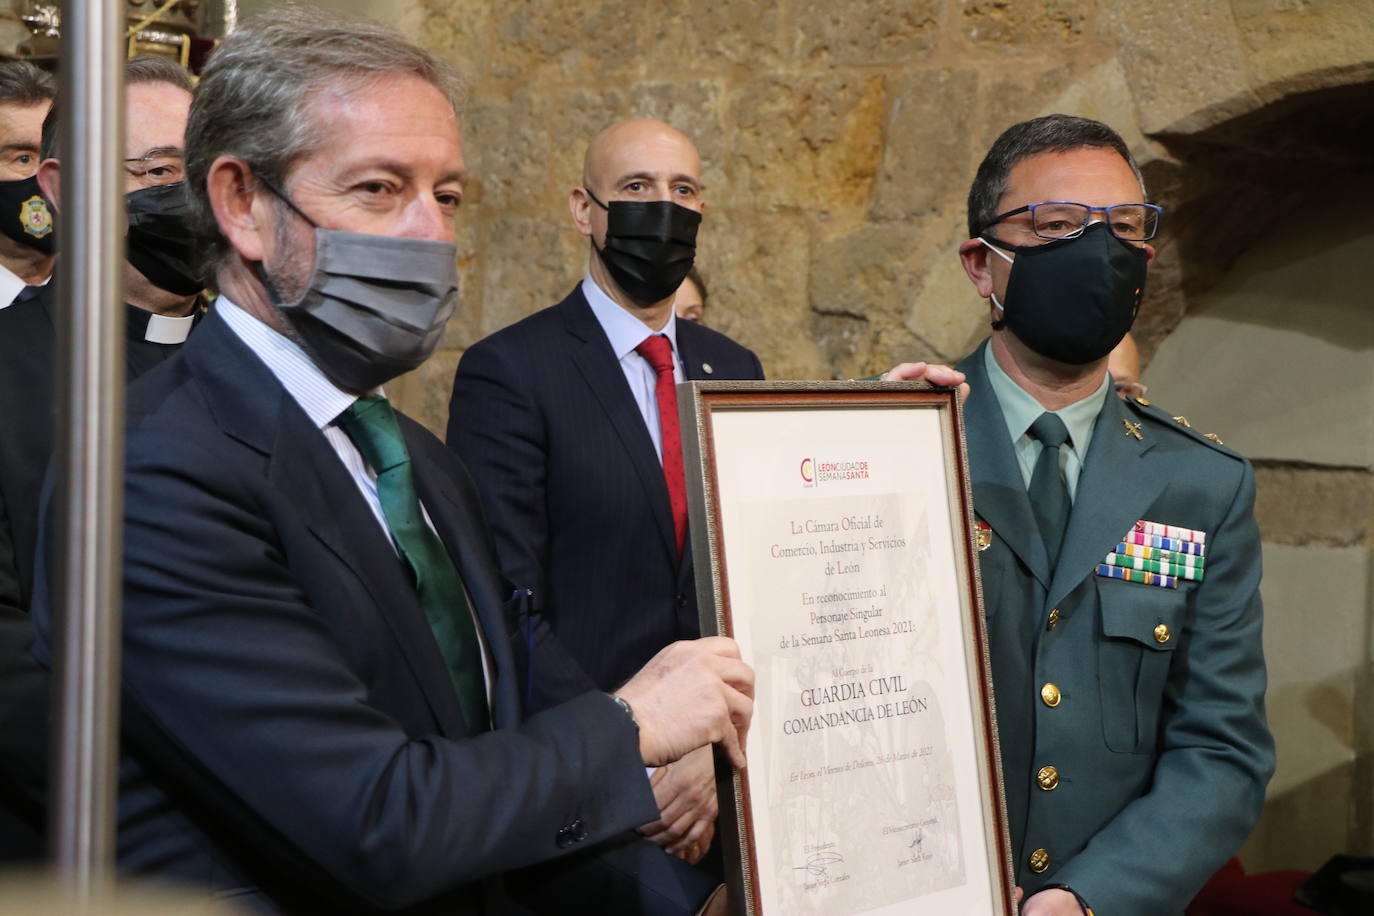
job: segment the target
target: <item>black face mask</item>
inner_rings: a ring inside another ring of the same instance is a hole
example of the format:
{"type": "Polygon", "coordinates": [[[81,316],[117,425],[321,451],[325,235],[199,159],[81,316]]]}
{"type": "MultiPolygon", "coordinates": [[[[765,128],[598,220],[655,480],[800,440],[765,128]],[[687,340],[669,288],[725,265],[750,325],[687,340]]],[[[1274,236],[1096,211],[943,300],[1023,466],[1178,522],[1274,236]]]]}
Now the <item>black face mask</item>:
{"type": "Polygon", "coordinates": [[[608,206],[600,201],[587,189],[588,198],[608,212],[608,224],[604,248],[598,248],[597,252],[619,286],[638,303],[657,303],[673,295],[693,266],[697,231],[701,220],[701,213],[668,201],[614,201],[608,206]]]}
{"type": "Polygon", "coordinates": [[[25,179],[0,182],[0,232],[15,241],[45,254],[55,253],[57,236],[54,211],[42,195],[35,175],[25,179]]]}
{"type": "Polygon", "coordinates": [[[1028,348],[1049,359],[1072,365],[1084,365],[1106,357],[1131,328],[1145,289],[1147,258],[1144,249],[1114,237],[1103,222],[1089,225],[1079,236],[1035,246],[1011,246],[984,235],[984,243],[1016,252],[1006,291],[1006,303],[997,303],[1003,310],[1003,322],[1028,348]]]}
{"type": "Polygon", "coordinates": [[[126,259],[157,287],[177,295],[188,296],[201,292],[204,286],[196,270],[195,245],[187,223],[188,206],[184,194],[184,183],[179,182],[132,191],[125,196],[128,222],[126,259]]]}

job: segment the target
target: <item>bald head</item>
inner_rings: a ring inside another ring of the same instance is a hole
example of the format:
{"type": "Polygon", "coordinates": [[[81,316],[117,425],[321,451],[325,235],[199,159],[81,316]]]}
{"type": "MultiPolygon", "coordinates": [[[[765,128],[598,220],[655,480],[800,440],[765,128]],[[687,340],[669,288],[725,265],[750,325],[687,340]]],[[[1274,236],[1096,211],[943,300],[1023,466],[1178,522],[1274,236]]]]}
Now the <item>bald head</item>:
{"type": "Polygon", "coordinates": [[[1113,379],[1116,392],[1123,399],[1129,396],[1139,397],[1144,394],[1145,388],[1140,382],[1141,365],[1138,347],[1131,334],[1127,333],[1120,343],[1110,352],[1108,359],[1108,369],[1113,379]]]}
{"type": "Polygon", "coordinates": [[[569,194],[570,213],[577,231],[590,240],[588,272],[598,287],[655,331],[672,315],[672,296],[692,262],[699,217],[682,211],[704,211],[700,190],[700,157],[690,139],[660,120],[632,119],[607,127],[590,142],[584,163],[583,184],[569,194]],[[659,213],[674,227],[645,250],[641,224],[632,233],[640,250],[634,268],[607,266],[604,253],[613,206],[622,220],[637,218],[631,214],[659,213]]]}
{"type": "MultiPolygon", "coordinates": [[[[701,166],[699,155],[693,143],[683,133],[660,121],[649,119],[630,119],[612,125],[601,132],[589,144],[584,163],[583,184],[603,201],[632,180],[689,184],[694,193],[699,191],[701,166]]],[[[675,199],[682,195],[674,195],[663,199],[675,199]]]]}

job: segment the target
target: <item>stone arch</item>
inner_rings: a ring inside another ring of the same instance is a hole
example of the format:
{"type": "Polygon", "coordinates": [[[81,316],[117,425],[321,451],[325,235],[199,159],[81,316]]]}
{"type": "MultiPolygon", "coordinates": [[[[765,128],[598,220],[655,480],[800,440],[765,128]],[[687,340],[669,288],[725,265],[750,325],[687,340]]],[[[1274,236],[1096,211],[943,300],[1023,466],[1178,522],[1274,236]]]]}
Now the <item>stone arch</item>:
{"type": "MultiPolygon", "coordinates": [[[[1362,200],[1374,183],[1374,73],[1365,82],[1346,83],[1343,73],[1323,72],[1334,84],[1284,96],[1194,131],[1159,132],[1151,137],[1149,152],[1140,162],[1152,197],[1167,207],[1167,239],[1162,243],[1160,269],[1152,278],[1155,294],[1137,332],[1145,352],[1150,355],[1198,301],[1226,276],[1238,257],[1264,240],[1298,212],[1310,212],[1320,200],[1362,200]]],[[[1319,75],[1309,73],[1302,83],[1317,82],[1319,75]]]]}
{"type": "MultiPolygon", "coordinates": [[[[1142,164],[1147,183],[1169,210],[1168,240],[1140,332],[1151,399],[1217,433],[1256,465],[1257,509],[1265,550],[1266,652],[1270,669],[1269,716],[1278,743],[1279,767],[1261,820],[1244,853],[1249,870],[1316,867],[1333,853],[1374,850],[1374,640],[1374,415],[1374,317],[1365,283],[1374,255],[1374,71],[1369,61],[1324,61],[1313,47],[1313,66],[1264,83],[1258,90],[1223,95],[1145,136],[1142,164]]],[[[1308,8],[1314,4],[1232,4],[1240,9],[1258,6],[1308,8]]]]}
{"type": "Polygon", "coordinates": [[[1370,141],[1374,139],[1374,4],[1353,0],[1235,0],[1229,3],[1197,3],[1186,0],[1166,0],[1149,5],[1104,2],[1099,27],[1114,49],[1127,89],[1113,109],[1128,101],[1134,115],[1132,144],[1153,196],[1169,208],[1168,232],[1139,329],[1146,360],[1189,310],[1189,302],[1205,295],[1241,253],[1261,239],[1284,208],[1344,172],[1362,181],[1371,173],[1370,141]]]}

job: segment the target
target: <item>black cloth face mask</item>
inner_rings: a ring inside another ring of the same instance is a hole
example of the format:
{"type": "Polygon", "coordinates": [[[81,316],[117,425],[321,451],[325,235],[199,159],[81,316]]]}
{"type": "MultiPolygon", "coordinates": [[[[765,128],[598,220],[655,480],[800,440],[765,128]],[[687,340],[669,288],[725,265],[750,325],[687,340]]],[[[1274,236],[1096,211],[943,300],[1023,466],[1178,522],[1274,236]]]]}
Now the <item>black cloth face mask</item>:
{"type": "Polygon", "coordinates": [[[55,214],[41,191],[35,175],[25,179],[0,182],[0,232],[16,242],[46,254],[55,253],[57,236],[55,214]]]}
{"type": "Polygon", "coordinates": [[[1049,359],[1072,365],[1088,364],[1107,356],[1131,328],[1144,294],[1148,259],[1144,249],[1116,238],[1102,221],[1089,225],[1080,235],[1035,246],[1012,246],[986,235],[980,240],[1012,265],[1004,303],[993,301],[1002,310],[1004,324],[1033,351],[1049,359]],[[1017,254],[1014,260],[996,249],[1002,247],[1017,254]]]}
{"type": "Polygon", "coordinates": [[[132,191],[125,196],[128,227],[126,259],[156,287],[178,295],[189,296],[201,292],[204,286],[196,269],[195,245],[187,223],[188,206],[184,191],[184,181],[132,191]]]}
{"type": "Polygon", "coordinates": [[[584,189],[590,199],[608,213],[607,229],[604,247],[597,249],[598,254],[619,286],[638,303],[657,303],[673,295],[693,266],[697,231],[701,221],[701,213],[669,201],[612,201],[609,206],[597,199],[590,189],[584,189]]]}

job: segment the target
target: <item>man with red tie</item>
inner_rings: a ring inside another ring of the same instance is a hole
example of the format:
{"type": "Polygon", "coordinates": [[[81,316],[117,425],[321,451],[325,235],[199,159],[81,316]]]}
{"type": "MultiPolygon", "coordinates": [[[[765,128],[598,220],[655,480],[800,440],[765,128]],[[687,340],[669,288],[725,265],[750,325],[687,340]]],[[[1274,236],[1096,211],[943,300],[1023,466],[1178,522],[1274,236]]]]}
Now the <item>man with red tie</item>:
{"type": "MultiPolygon", "coordinates": [[[[550,626],[560,646],[534,648],[528,698],[536,708],[589,678],[600,689],[614,689],[667,643],[699,634],[690,549],[675,384],[692,379],[762,379],[758,357],[718,332],[674,317],[673,296],[693,263],[697,230],[703,214],[699,155],[688,137],[660,121],[637,119],[611,125],[588,145],[582,183],[569,194],[572,223],[589,240],[588,273],[564,300],[468,348],[457,370],[447,438],[477,480],[496,538],[504,573],[517,585],[532,590],[532,607],[550,626]]],[[[670,850],[694,862],[708,846],[716,807],[710,753],[705,749],[653,776],[664,820],[646,830],[670,850]]]]}

